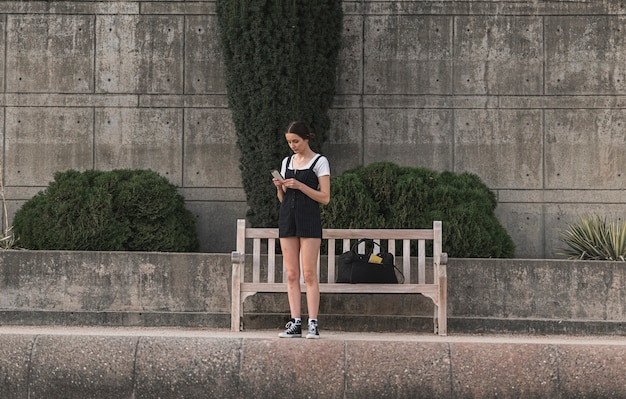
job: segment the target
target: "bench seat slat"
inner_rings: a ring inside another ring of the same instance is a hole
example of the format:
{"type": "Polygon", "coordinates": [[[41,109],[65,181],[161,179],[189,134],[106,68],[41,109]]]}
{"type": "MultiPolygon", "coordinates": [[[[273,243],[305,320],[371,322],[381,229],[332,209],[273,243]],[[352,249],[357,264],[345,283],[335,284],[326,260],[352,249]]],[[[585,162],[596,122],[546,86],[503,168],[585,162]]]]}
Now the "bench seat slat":
{"type": "MultiPolygon", "coordinates": [[[[373,294],[378,293],[382,294],[386,293],[427,294],[437,294],[437,285],[431,284],[413,284],[409,285],[405,284],[351,284],[336,283],[332,284],[319,284],[320,293],[364,293],[373,294]]],[[[287,283],[241,283],[241,293],[273,292],[286,292],[287,287],[287,283]]],[[[301,283],[301,289],[303,293],[306,292],[306,285],[301,283]]]]}

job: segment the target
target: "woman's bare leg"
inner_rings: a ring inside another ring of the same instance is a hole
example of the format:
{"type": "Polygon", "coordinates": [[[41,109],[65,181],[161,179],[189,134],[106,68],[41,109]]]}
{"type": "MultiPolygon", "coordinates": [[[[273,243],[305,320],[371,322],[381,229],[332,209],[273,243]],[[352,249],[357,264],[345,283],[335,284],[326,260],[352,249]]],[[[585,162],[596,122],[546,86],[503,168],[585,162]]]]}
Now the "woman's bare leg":
{"type": "Polygon", "coordinates": [[[300,279],[300,240],[296,237],[288,237],[286,238],[280,238],[280,241],[287,277],[288,297],[291,315],[292,318],[301,318],[301,302],[300,279]]]}
{"type": "Polygon", "coordinates": [[[300,248],[302,264],[302,269],[306,286],[306,292],[308,315],[309,319],[317,319],[318,316],[320,297],[318,276],[317,273],[317,266],[321,239],[317,238],[300,238],[300,248]]]}

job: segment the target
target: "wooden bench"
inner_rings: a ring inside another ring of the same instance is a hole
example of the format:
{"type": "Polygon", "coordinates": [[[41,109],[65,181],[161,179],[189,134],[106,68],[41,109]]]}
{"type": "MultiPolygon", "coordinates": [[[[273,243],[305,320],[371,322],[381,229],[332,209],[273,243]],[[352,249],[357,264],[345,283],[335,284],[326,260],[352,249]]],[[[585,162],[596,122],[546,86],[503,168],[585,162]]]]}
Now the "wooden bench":
{"type": "MultiPolygon", "coordinates": [[[[324,273],[327,277],[327,281],[320,280],[320,293],[355,293],[420,294],[431,299],[434,304],[434,333],[442,336],[447,335],[447,254],[442,252],[442,222],[434,221],[432,229],[323,229],[322,240],[328,243],[322,247],[328,248],[326,262],[321,262],[322,256],[318,257],[318,278],[324,273]],[[337,263],[335,249],[337,240],[342,243],[343,252],[350,250],[351,242],[363,238],[369,238],[386,245],[389,252],[396,254],[396,240],[401,240],[400,255],[395,257],[395,265],[404,273],[404,284],[348,284],[335,282],[337,263]],[[426,281],[426,260],[432,259],[432,281],[426,281]],[[426,241],[432,241],[433,252],[432,257],[426,258],[426,241]],[[410,257],[411,240],[417,243],[417,257],[410,257]],[[411,258],[413,262],[418,276],[411,276],[411,258]]],[[[237,223],[237,250],[231,253],[232,265],[231,331],[240,331],[243,313],[243,304],[246,298],[257,293],[287,293],[287,283],[281,279],[286,273],[277,273],[282,266],[281,257],[276,255],[278,236],[278,228],[251,228],[246,226],[246,221],[239,219],[237,223]],[[246,247],[250,248],[250,240],[252,251],[252,271],[245,274],[246,260],[250,261],[250,256],[246,256],[246,247]],[[247,275],[249,282],[243,279],[247,275]]],[[[301,291],[306,292],[306,287],[301,280],[301,291]]]]}

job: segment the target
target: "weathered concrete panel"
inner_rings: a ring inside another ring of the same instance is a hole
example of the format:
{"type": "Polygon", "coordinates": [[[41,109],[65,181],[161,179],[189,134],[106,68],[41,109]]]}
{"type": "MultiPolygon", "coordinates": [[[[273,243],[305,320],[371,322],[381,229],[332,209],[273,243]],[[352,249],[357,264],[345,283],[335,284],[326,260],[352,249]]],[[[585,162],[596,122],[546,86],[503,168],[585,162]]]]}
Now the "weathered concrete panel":
{"type": "Polygon", "coordinates": [[[139,14],[140,3],[132,1],[125,1],[115,2],[86,0],[88,1],[66,1],[60,2],[38,1],[4,1],[0,3],[0,13],[25,14],[87,14],[91,15],[104,14],[139,14]]]}
{"type": "Polygon", "coordinates": [[[445,16],[411,15],[388,15],[386,16],[366,16],[363,39],[364,59],[364,92],[368,94],[398,93],[429,94],[452,93],[452,70],[451,65],[452,43],[452,18],[445,16]]]}
{"type": "Polygon", "coordinates": [[[540,205],[529,203],[499,202],[495,211],[495,215],[511,237],[516,246],[515,251],[515,257],[525,259],[530,258],[542,254],[544,247],[543,226],[543,213],[540,205]]]}
{"type": "Polygon", "coordinates": [[[125,399],[133,397],[134,386],[133,385],[135,350],[137,338],[133,337],[81,336],[39,336],[33,349],[30,363],[29,398],[62,398],[66,399],[107,398],[116,398],[125,399]]]}
{"type": "Polygon", "coordinates": [[[97,46],[96,69],[96,91],[112,93],[183,93],[184,35],[184,16],[121,15],[111,16],[99,16],[97,23],[97,33],[95,41],[97,46]]]}
{"type": "MultiPolygon", "coordinates": [[[[116,259],[110,259],[106,265],[83,259],[79,263],[80,256],[65,254],[48,255],[44,252],[33,252],[33,256],[26,259],[19,257],[19,253],[7,252],[0,267],[7,278],[3,279],[0,301],[2,308],[16,308],[60,310],[72,311],[89,310],[104,311],[114,309],[132,310],[140,308],[139,278],[135,272],[126,266],[129,258],[121,253],[116,259]],[[112,289],[112,287],[124,287],[121,289],[112,289]]],[[[98,260],[97,256],[91,260],[98,260]]]]}
{"type": "Polygon", "coordinates": [[[19,108],[7,107],[6,112],[6,124],[5,141],[6,163],[12,167],[5,169],[5,185],[28,186],[45,186],[52,180],[55,172],[70,169],[85,170],[93,167],[93,110],[89,108],[19,108]]]}
{"type": "Polygon", "coordinates": [[[626,296],[624,272],[626,268],[623,262],[574,262],[565,260],[537,261],[507,260],[458,260],[459,267],[455,266],[457,260],[451,259],[448,267],[448,315],[456,317],[476,317],[538,319],[548,320],[623,321],[626,310],[626,296]],[[480,268],[480,276],[471,276],[478,271],[474,268],[480,268]]]}
{"type": "Polygon", "coordinates": [[[196,256],[182,257],[175,262],[167,263],[160,263],[161,257],[147,255],[139,262],[135,263],[136,273],[139,277],[140,297],[141,309],[148,311],[156,311],[166,309],[175,312],[206,312],[210,310],[218,310],[229,309],[230,299],[222,295],[211,295],[210,292],[229,292],[230,287],[229,280],[230,272],[221,268],[218,258],[207,256],[196,256]]]}
{"type": "Polygon", "coordinates": [[[362,110],[346,108],[344,109],[334,109],[329,112],[331,123],[329,131],[329,137],[322,150],[323,154],[328,158],[331,169],[331,176],[338,176],[347,170],[360,166],[363,158],[362,117],[362,110]]]}
{"type": "Polygon", "coordinates": [[[472,172],[480,176],[483,181],[491,188],[541,188],[543,180],[542,171],[542,115],[540,111],[526,110],[455,110],[455,131],[454,170],[472,172]]]}
{"type": "Polygon", "coordinates": [[[225,398],[246,397],[239,395],[239,389],[241,354],[241,339],[231,338],[160,337],[142,337],[138,345],[136,359],[136,388],[134,394],[125,398],[158,398],[162,399],[177,398],[225,398]]]}
{"type": "Polygon", "coordinates": [[[174,185],[180,186],[182,182],[183,146],[182,131],[183,127],[182,110],[173,108],[167,109],[106,108],[96,110],[95,133],[95,169],[106,170],[125,168],[138,169],[151,169],[170,180],[174,185]]]}
{"type": "Polygon", "coordinates": [[[241,397],[252,398],[268,396],[278,398],[284,398],[292,396],[323,398],[337,398],[344,397],[344,366],[345,362],[344,353],[344,343],[339,341],[307,340],[306,350],[302,350],[302,339],[277,340],[271,339],[247,340],[243,341],[241,366],[239,370],[241,397]],[[276,384],[273,378],[268,378],[268,374],[285,381],[290,381],[285,384],[276,384]]]}
{"type": "Polygon", "coordinates": [[[190,16],[186,18],[185,49],[185,94],[226,93],[224,70],[221,47],[219,42],[217,18],[214,14],[209,16],[190,16]]]}
{"type": "Polygon", "coordinates": [[[200,254],[167,254],[116,252],[108,253],[41,251],[34,251],[26,258],[20,256],[20,251],[6,251],[0,261],[0,272],[3,276],[0,287],[3,294],[0,298],[0,309],[39,310],[77,312],[153,312],[166,310],[170,312],[227,312],[230,308],[230,262],[219,257],[200,254]]]}
{"type": "MultiPolygon", "coordinates": [[[[184,163],[184,187],[238,187],[242,186],[240,173],[229,173],[226,171],[239,171],[240,155],[237,145],[237,138],[232,116],[232,112],[228,109],[187,109],[185,114],[184,163]]],[[[270,178],[269,173],[266,177],[270,178]]]]}
{"type": "Polygon", "coordinates": [[[201,1],[184,2],[170,1],[153,1],[139,3],[141,4],[141,12],[144,14],[182,14],[186,15],[203,14],[215,14],[216,5],[214,0],[205,0],[201,1]]]}
{"type": "Polygon", "coordinates": [[[487,263],[481,266],[481,278],[475,278],[468,275],[470,269],[448,268],[448,275],[448,314],[462,317],[470,314],[497,318],[506,317],[512,317],[527,318],[534,315],[535,307],[531,275],[533,268],[525,263],[515,264],[507,261],[499,264],[487,263]]]}
{"type": "Polygon", "coordinates": [[[7,106],[22,107],[100,107],[108,106],[109,107],[135,107],[137,104],[137,96],[129,94],[125,95],[105,94],[74,94],[52,93],[7,93],[3,98],[7,106]]]}
{"type": "Polygon", "coordinates": [[[625,374],[619,369],[621,365],[626,364],[626,346],[600,345],[590,347],[583,345],[559,345],[557,349],[558,353],[559,381],[561,386],[561,398],[618,398],[624,396],[623,389],[626,384],[625,374]]]}
{"type": "Polygon", "coordinates": [[[626,124],[626,110],[618,109],[603,109],[599,110],[579,109],[570,110],[545,110],[545,141],[546,188],[593,189],[626,189],[626,163],[622,160],[626,142],[624,131],[626,124]]]}
{"type": "Polygon", "coordinates": [[[244,218],[248,209],[247,203],[244,200],[228,202],[226,197],[223,202],[217,201],[194,201],[186,203],[186,207],[196,216],[196,227],[200,244],[200,251],[207,253],[229,253],[235,249],[236,233],[236,225],[231,222],[240,218],[244,218]]]}
{"type": "Polygon", "coordinates": [[[337,93],[348,94],[360,93],[363,81],[363,18],[359,16],[345,16],[343,22],[342,46],[339,55],[337,73],[337,81],[335,86],[337,93]]]}
{"type": "Polygon", "coordinates": [[[452,170],[452,132],[453,120],[451,111],[443,110],[397,109],[370,109],[365,112],[364,119],[364,155],[365,164],[380,161],[389,161],[402,166],[425,167],[436,170],[452,170]]]}
{"type": "Polygon", "coordinates": [[[453,396],[461,398],[551,398],[570,397],[559,395],[560,383],[558,376],[560,371],[555,348],[549,345],[525,344],[514,345],[493,343],[473,343],[451,343],[449,351],[452,362],[451,373],[453,377],[452,388],[453,396]]]}
{"type": "Polygon", "coordinates": [[[8,335],[1,338],[0,343],[0,368],[2,377],[0,379],[0,397],[5,398],[24,399],[28,399],[29,369],[30,357],[31,349],[33,345],[34,337],[25,335],[8,335]]]}
{"type": "Polygon", "coordinates": [[[346,343],[345,360],[346,398],[381,398],[385,397],[402,398],[420,398],[451,397],[452,379],[449,345],[443,342],[426,345],[404,342],[378,342],[365,340],[346,343]]]}
{"type": "Polygon", "coordinates": [[[454,90],[455,94],[542,94],[543,86],[543,26],[541,17],[506,16],[472,16],[455,18],[454,61],[455,59],[454,90]]]}
{"type": "Polygon", "coordinates": [[[590,16],[546,17],[545,28],[546,58],[546,94],[576,94],[580,95],[621,94],[626,93],[626,70],[622,67],[626,62],[626,40],[623,33],[626,29],[626,20],[618,16],[612,15],[603,15],[599,16],[590,16]]]}
{"type": "Polygon", "coordinates": [[[95,16],[58,15],[9,15],[7,19],[6,90],[10,92],[84,93],[93,91],[93,82],[94,72],[93,68],[94,52],[93,41],[95,16]]]}

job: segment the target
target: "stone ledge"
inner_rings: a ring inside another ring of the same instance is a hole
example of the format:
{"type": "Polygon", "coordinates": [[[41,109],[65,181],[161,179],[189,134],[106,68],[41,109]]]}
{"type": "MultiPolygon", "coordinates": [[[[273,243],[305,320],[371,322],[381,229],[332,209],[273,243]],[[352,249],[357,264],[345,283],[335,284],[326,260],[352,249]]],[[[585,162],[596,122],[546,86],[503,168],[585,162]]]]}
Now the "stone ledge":
{"type": "Polygon", "coordinates": [[[626,397],[626,343],[621,340],[573,340],[569,338],[539,339],[533,337],[494,339],[482,337],[463,338],[384,334],[354,337],[341,333],[329,334],[318,340],[293,339],[282,340],[266,333],[258,334],[195,332],[186,335],[155,331],[144,335],[119,331],[115,334],[72,333],[58,334],[32,330],[25,334],[1,332],[0,337],[0,364],[5,378],[0,387],[0,398],[84,398],[88,397],[129,398],[151,397],[170,398],[220,397],[225,398],[260,397],[373,398],[388,397],[403,398],[426,397],[454,398],[529,397],[571,398],[582,397],[626,397]]]}

